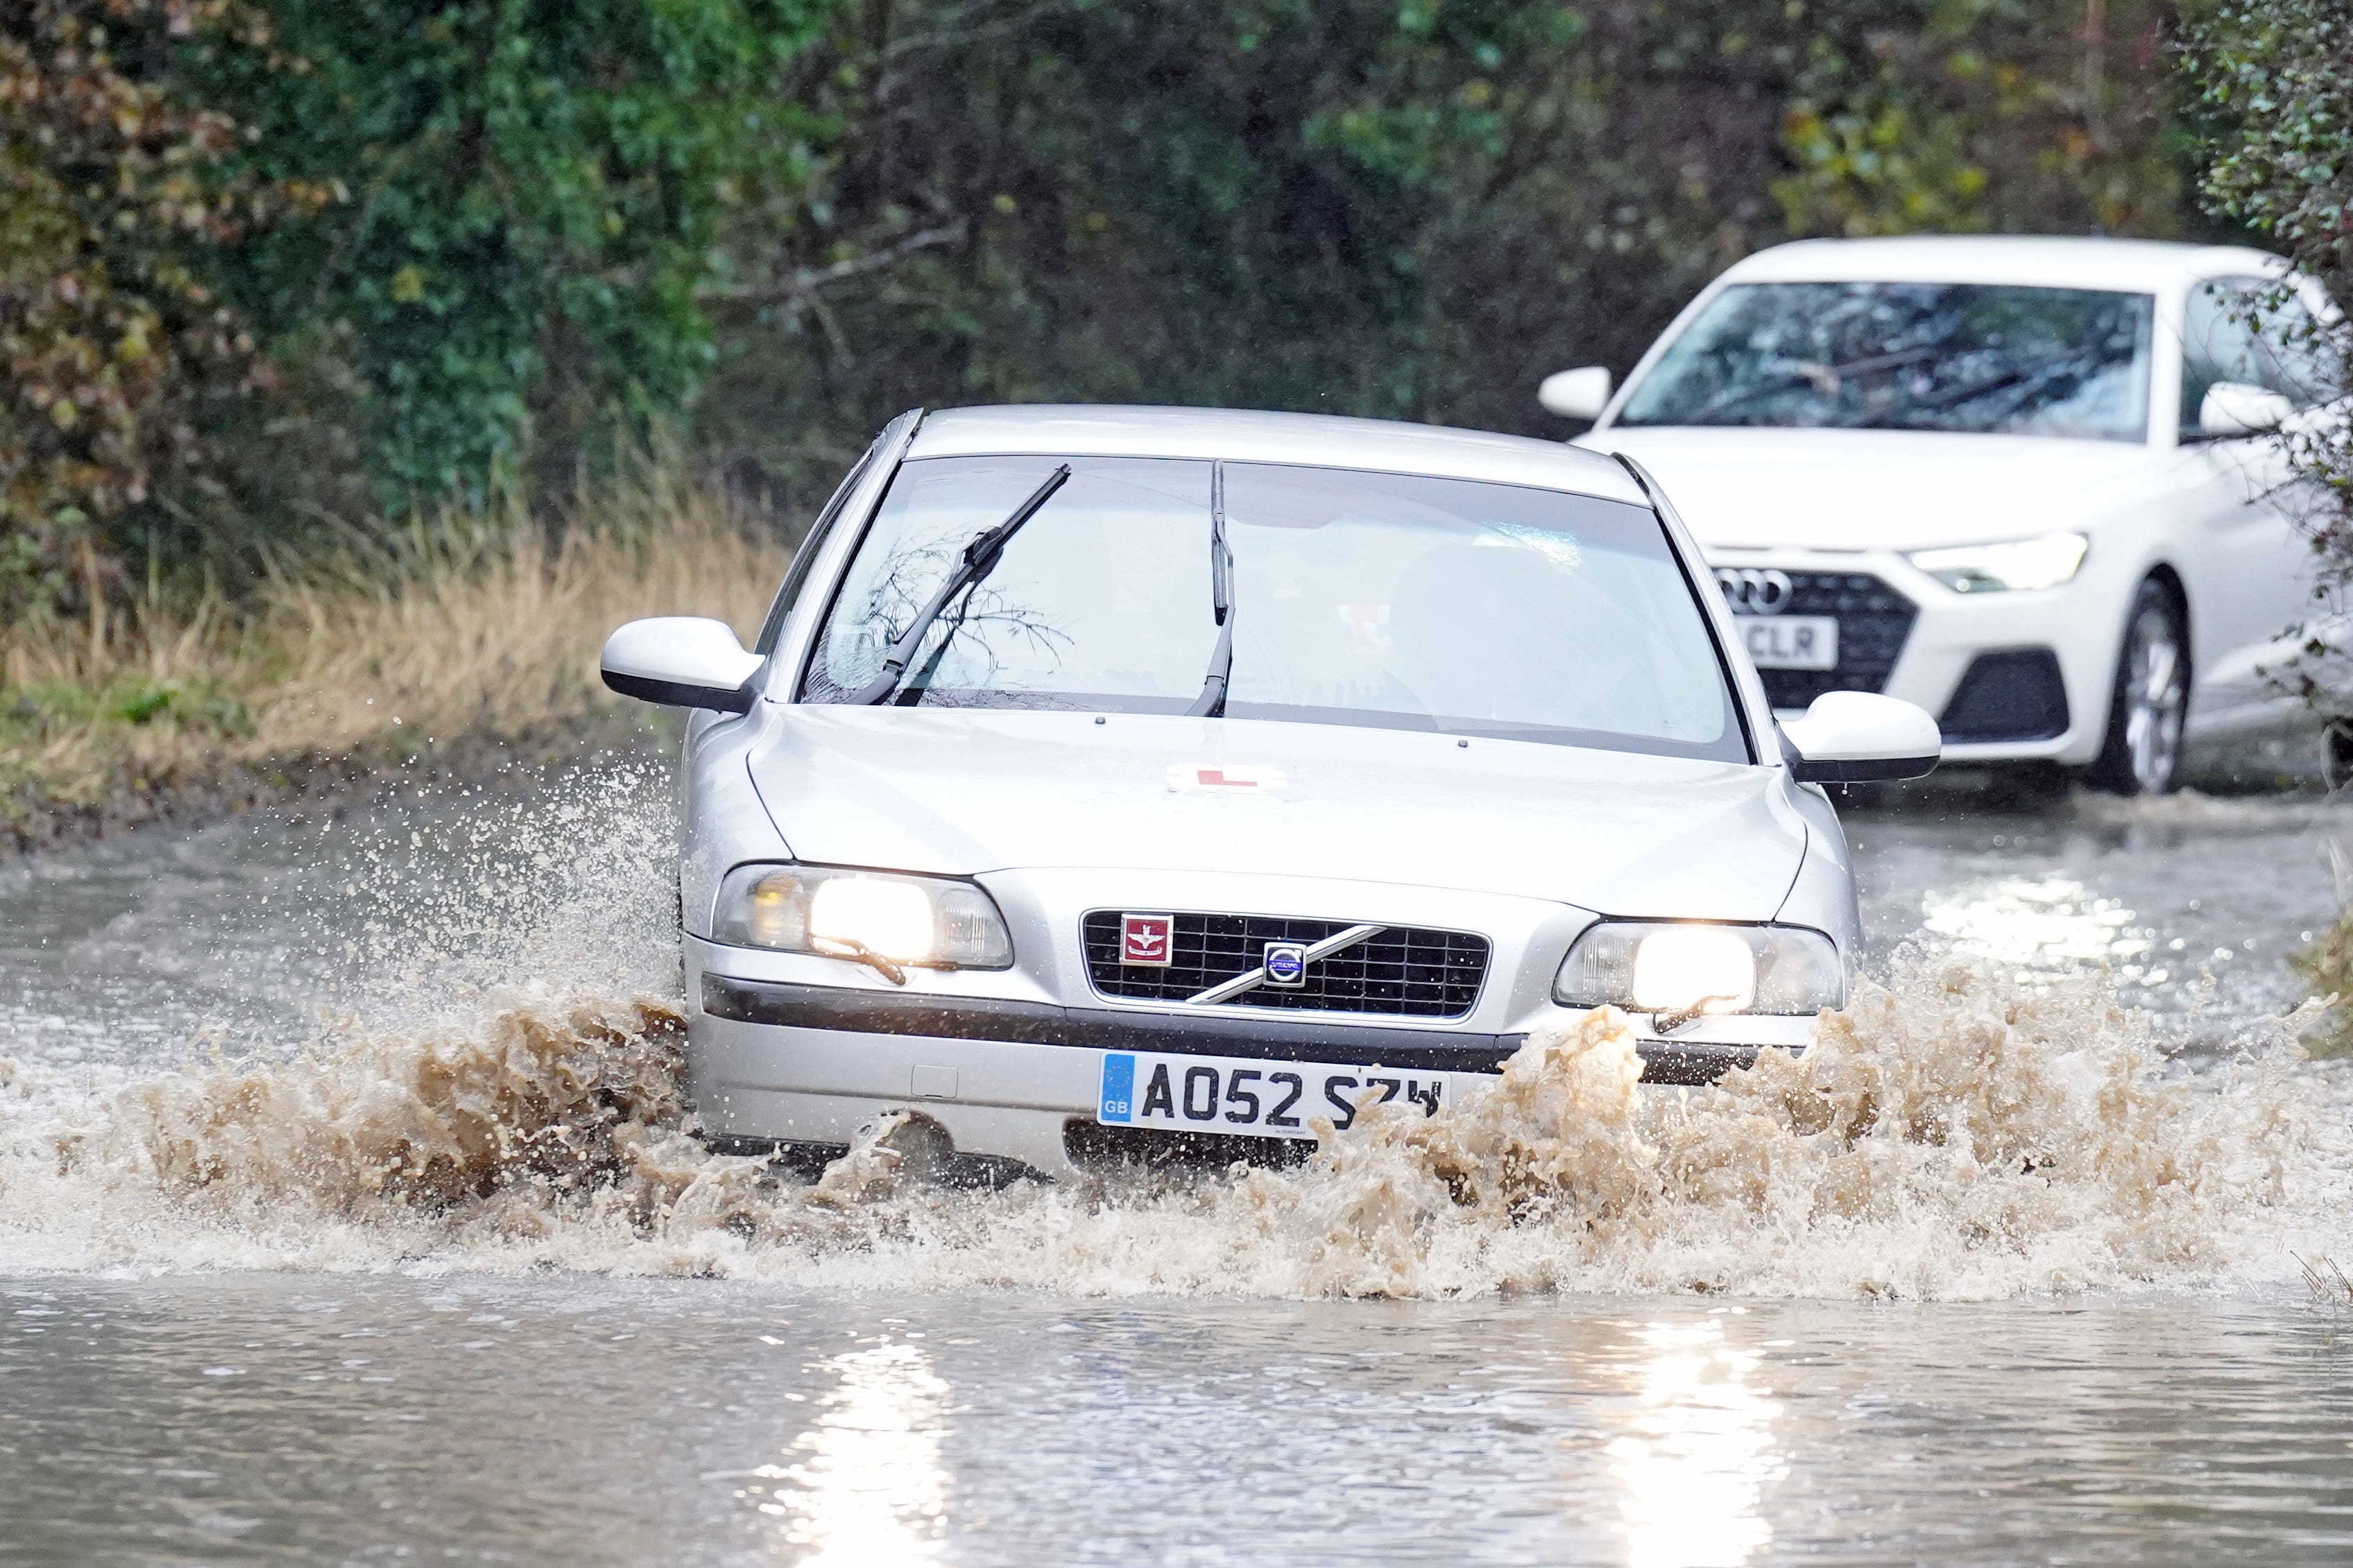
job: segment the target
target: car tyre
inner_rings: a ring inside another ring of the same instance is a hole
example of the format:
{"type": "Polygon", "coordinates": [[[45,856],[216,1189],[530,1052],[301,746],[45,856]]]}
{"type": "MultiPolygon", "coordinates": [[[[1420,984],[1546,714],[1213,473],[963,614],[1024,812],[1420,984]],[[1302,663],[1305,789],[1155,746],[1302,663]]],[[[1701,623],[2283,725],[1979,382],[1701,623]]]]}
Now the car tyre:
{"type": "Polygon", "coordinates": [[[2165,794],[2178,784],[2189,684],[2189,665],[2186,616],[2177,595],[2163,582],[2151,577],[2141,584],[2128,615],[2112,697],[2105,743],[2087,775],[2094,786],[2125,795],[2165,794]]]}
{"type": "Polygon", "coordinates": [[[2353,717],[2338,715],[2328,719],[2323,729],[2323,773],[2325,785],[2331,792],[2342,791],[2353,784],[2353,717]]]}

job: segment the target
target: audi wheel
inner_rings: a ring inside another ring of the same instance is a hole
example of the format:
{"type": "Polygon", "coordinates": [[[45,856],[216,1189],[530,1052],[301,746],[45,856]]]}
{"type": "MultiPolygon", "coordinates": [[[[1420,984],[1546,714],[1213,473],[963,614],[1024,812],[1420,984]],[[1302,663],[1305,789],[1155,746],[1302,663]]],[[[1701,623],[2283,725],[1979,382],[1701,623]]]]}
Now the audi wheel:
{"type": "Polygon", "coordinates": [[[2097,787],[2127,795],[2164,794],[2176,787],[2189,688],[2189,648],[2185,613],[2176,595],[2154,577],[2142,583],[2129,614],[2112,699],[2106,740],[2101,753],[2089,771],[2089,781],[2097,787]]]}
{"type": "Polygon", "coordinates": [[[2353,718],[2341,715],[2330,718],[2324,730],[2325,762],[2324,777],[2327,788],[2333,792],[2342,791],[2353,785],[2353,718]]]}

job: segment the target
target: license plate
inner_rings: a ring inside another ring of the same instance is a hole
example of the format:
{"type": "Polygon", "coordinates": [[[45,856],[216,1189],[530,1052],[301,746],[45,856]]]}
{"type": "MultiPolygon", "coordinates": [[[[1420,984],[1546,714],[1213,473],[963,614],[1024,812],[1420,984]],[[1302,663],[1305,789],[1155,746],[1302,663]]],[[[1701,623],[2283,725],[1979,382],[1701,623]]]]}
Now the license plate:
{"type": "Polygon", "coordinates": [[[1323,1116],[1342,1131],[1352,1125],[1359,1107],[1394,1100],[1431,1115],[1472,1087],[1494,1081],[1489,1075],[1147,1053],[1107,1052],[1103,1056],[1097,1120],[1101,1123],[1200,1133],[1312,1139],[1311,1120],[1323,1116]]]}
{"type": "Polygon", "coordinates": [[[1833,670],[1838,665],[1838,620],[1831,616],[1743,616],[1740,621],[1752,663],[1760,669],[1833,670]]]}

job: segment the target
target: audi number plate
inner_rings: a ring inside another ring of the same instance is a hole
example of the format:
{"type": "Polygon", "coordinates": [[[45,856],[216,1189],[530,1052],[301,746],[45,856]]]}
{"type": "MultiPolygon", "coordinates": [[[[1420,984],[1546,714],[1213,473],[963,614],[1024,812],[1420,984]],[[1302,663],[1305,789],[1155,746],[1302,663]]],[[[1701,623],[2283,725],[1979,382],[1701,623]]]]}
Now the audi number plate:
{"type": "Polygon", "coordinates": [[[1353,1124],[1358,1106],[1395,1100],[1418,1106],[1426,1116],[1458,1100],[1469,1088],[1495,1081],[1490,1075],[1150,1053],[1106,1052],[1103,1058],[1097,1121],[1106,1124],[1199,1133],[1312,1139],[1311,1120],[1323,1116],[1342,1131],[1353,1124]]]}
{"type": "Polygon", "coordinates": [[[1833,670],[1838,665],[1838,620],[1831,616],[1751,616],[1739,618],[1752,663],[1760,669],[1833,670]]]}

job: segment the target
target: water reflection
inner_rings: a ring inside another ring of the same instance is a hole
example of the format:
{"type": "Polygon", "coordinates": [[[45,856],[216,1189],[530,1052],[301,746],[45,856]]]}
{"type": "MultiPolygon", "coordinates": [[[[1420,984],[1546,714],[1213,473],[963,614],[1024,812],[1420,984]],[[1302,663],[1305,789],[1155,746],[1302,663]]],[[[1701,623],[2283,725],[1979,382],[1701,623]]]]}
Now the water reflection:
{"type": "Polygon", "coordinates": [[[832,1358],[825,1364],[839,1379],[814,1426],[794,1444],[790,1464],[761,1467],[754,1475],[774,1485],[771,1500],[759,1501],[760,1512],[782,1518],[792,1563],[876,1568],[937,1561],[942,1553],[949,1485],[940,1453],[947,1385],[934,1373],[928,1354],[920,1346],[902,1342],[871,1346],[832,1358]]]}
{"type": "Polygon", "coordinates": [[[2152,945],[2147,934],[2134,928],[2135,911],[2117,899],[2100,897],[2073,877],[2012,877],[1976,883],[1949,894],[1932,894],[1924,900],[1922,926],[1926,931],[1949,940],[1957,951],[2007,963],[2054,971],[2072,970],[2146,955],[2152,945]]]}
{"type": "Polygon", "coordinates": [[[1721,1321],[1691,1325],[1654,1324],[1637,1336],[1649,1353],[1641,1365],[1641,1388],[1625,1432],[1607,1446],[1611,1472],[1622,1489],[1621,1516],[1629,1568],[1736,1568],[1768,1545],[1772,1531],[1759,1511],[1764,1484],[1786,1468],[1774,1453],[1771,1426],[1779,1407],[1748,1382],[1762,1357],[1725,1344],[1721,1321]]]}

